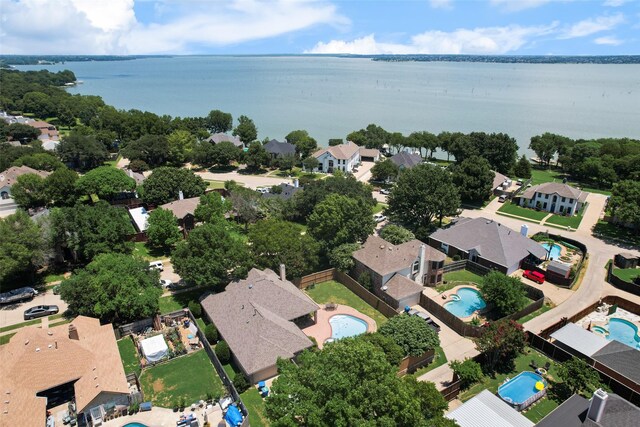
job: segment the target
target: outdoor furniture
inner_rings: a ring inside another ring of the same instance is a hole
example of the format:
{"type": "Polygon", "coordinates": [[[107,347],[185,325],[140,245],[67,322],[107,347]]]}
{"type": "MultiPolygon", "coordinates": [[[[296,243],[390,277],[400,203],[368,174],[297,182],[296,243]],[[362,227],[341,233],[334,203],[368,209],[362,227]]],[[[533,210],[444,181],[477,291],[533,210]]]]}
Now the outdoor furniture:
{"type": "Polygon", "coordinates": [[[325,304],[325,309],[328,310],[335,310],[337,308],[337,304],[333,303],[329,303],[325,304]]]}
{"type": "Polygon", "coordinates": [[[548,372],[550,368],[551,364],[551,362],[546,362],[544,366],[544,369],[548,372]]]}
{"type": "Polygon", "coordinates": [[[152,402],[148,401],[149,402],[144,402],[139,405],[140,412],[141,411],[151,411],[152,407],[152,402]]]}
{"type": "Polygon", "coordinates": [[[531,367],[535,370],[539,369],[538,368],[537,363],[532,359],[530,364],[530,368],[531,367]]]}

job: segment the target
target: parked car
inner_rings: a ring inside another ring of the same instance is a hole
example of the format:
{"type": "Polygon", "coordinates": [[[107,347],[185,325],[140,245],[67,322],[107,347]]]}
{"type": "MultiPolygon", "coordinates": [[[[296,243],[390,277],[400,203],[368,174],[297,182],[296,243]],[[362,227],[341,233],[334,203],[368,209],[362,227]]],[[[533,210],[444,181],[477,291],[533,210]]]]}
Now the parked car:
{"type": "Polygon", "coordinates": [[[164,270],[163,263],[160,261],[153,261],[149,263],[149,268],[151,269],[155,269],[159,271],[163,271],[164,270]]]}
{"type": "Polygon", "coordinates": [[[506,201],[506,197],[505,195],[501,195],[498,200],[500,203],[504,203],[506,201]]]}
{"type": "Polygon", "coordinates": [[[169,289],[172,287],[173,283],[171,280],[167,279],[160,279],[160,281],[159,281],[162,288],[166,288],[169,289]]]}
{"type": "Polygon", "coordinates": [[[265,194],[270,192],[270,189],[267,187],[259,187],[261,188],[257,188],[256,191],[262,194],[265,194]]]}
{"type": "Polygon", "coordinates": [[[37,318],[51,315],[59,313],[59,307],[56,305],[38,305],[40,306],[35,306],[25,310],[24,315],[24,320],[29,320],[37,318]]]}
{"type": "Polygon", "coordinates": [[[385,221],[387,218],[386,216],[380,213],[378,213],[373,215],[374,221],[378,223],[385,221]]]}
{"type": "Polygon", "coordinates": [[[531,280],[540,284],[543,284],[545,280],[545,275],[537,271],[527,270],[526,269],[523,273],[523,277],[527,278],[531,280]]]}
{"type": "Polygon", "coordinates": [[[388,189],[384,189],[384,188],[380,190],[380,194],[386,195],[390,194],[390,190],[388,189]]]}
{"type": "Polygon", "coordinates": [[[30,287],[24,287],[16,289],[0,294],[0,304],[7,304],[17,302],[19,302],[33,298],[34,296],[38,294],[38,291],[30,287]]]}

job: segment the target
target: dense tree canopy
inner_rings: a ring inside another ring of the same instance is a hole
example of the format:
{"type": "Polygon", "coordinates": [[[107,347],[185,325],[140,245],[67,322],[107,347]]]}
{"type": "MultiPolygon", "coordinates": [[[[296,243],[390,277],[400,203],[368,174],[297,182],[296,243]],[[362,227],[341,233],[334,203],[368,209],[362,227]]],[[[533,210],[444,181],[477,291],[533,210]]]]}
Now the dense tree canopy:
{"type": "Polygon", "coordinates": [[[372,196],[372,186],[357,181],[355,177],[351,175],[335,174],[325,179],[311,181],[305,185],[304,191],[296,194],[295,199],[295,204],[299,217],[306,218],[310,215],[316,205],[330,194],[339,194],[347,196],[353,199],[359,199],[371,207],[375,206],[376,202],[372,196]]]}
{"type": "Polygon", "coordinates": [[[453,424],[439,424],[447,403],[432,383],[419,382],[413,376],[397,377],[396,368],[389,364],[383,352],[374,344],[362,339],[345,339],[324,347],[323,351],[303,353],[296,364],[281,359],[278,364],[280,374],[273,384],[273,394],[266,402],[266,414],[274,427],[301,425],[318,427],[330,425],[338,427],[347,427],[352,425],[422,427],[453,424]]]}
{"type": "Polygon", "coordinates": [[[330,265],[335,268],[341,271],[346,272],[350,271],[354,267],[355,263],[352,255],[357,250],[361,248],[361,243],[346,243],[338,246],[328,252],[327,257],[330,265]]]}
{"type": "Polygon", "coordinates": [[[302,159],[306,158],[312,154],[317,148],[317,141],[309,135],[306,130],[294,130],[288,134],[285,138],[288,143],[295,145],[296,149],[296,153],[298,157],[302,159]]]}
{"type": "Polygon", "coordinates": [[[482,157],[476,156],[472,156],[457,164],[451,166],[451,170],[453,183],[457,186],[461,199],[467,201],[483,201],[490,197],[493,185],[494,173],[491,169],[488,161],[482,157]]]}
{"type": "Polygon", "coordinates": [[[135,140],[130,142],[121,150],[121,154],[126,158],[132,160],[142,160],[152,168],[163,165],[166,163],[169,157],[169,147],[167,137],[163,135],[156,135],[146,134],[135,140]]]}
{"type": "Polygon", "coordinates": [[[206,126],[209,131],[213,133],[223,133],[227,132],[232,129],[233,125],[233,119],[231,114],[223,112],[219,110],[211,110],[206,118],[206,126]]]}
{"type": "Polygon", "coordinates": [[[534,136],[531,138],[529,148],[534,151],[540,160],[542,165],[549,167],[552,160],[562,145],[571,143],[569,139],[565,137],[547,132],[541,135],[534,136]]]}
{"type": "Polygon", "coordinates": [[[152,316],[158,312],[158,300],[162,293],[162,289],[158,285],[159,276],[157,271],[148,269],[148,263],[141,259],[121,254],[110,253],[99,255],[83,269],[76,270],[70,278],[63,281],[60,286],[61,297],[69,304],[69,310],[75,314],[100,318],[104,322],[111,322],[120,324],[152,316]]]}
{"type": "Polygon", "coordinates": [[[426,156],[430,158],[433,157],[433,152],[437,149],[439,145],[439,141],[437,136],[429,132],[425,131],[411,133],[407,138],[407,145],[413,148],[417,149],[422,153],[423,148],[426,152],[426,156]]]}
{"type": "Polygon", "coordinates": [[[302,234],[302,228],[297,224],[285,221],[268,219],[257,222],[249,231],[249,238],[250,248],[258,267],[271,269],[277,272],[280,264],[285,264],[288,278],[293,279],[315,271],[319,263],[319,245],[309,234],[302,234]]]}
{"type": "Polygon", "coordinates": [[[514,168],[514,175],[519,178],[527,179],[531,178],[532,174],[532,169],[530,161],[526,157],[525,155],[522,155],[516,164],[514,168]]]}
{"type": "Polygon", "coordinates": [[[248,225],[257,221],[261,216],[261,198],[258,192],[251,189],[238,186],[236,186],[231,191],[229,198],[233,212],[237,221],[245,225],[245,231],[248,231],[248,225]]]}
{"type": "Polygon", "coordinates": [[[440,343],[438,335],[422,318],[405,314],[401,314],[391,318],[379,328],[379,333],[385,336],[392,338],[403,350],[406,356],[420,356],[426,351],[435,349],[440,343]]]}
{"type": "Polygon", "coordinates": [[[63,163],[53,154],[49,152],[42,152],[38,153],[28,154],[20,157],[13,162],[13,166],[27,166],[37,170],[53,171],[63,166],[63,163]]]}
{"type": "Polygon", "coordinates": [[[562,385],[568,388],[571,394],[578,393],[590,396],[593,391],[600,387],[600,378],[597,371],[580,358],[576,357],[572,357],[558,366],[558,377],[562,381],[562,385]]]}
{"type": "Polygon", "coordinates": [[[399,172],[399,168],[391,159],[387,159],[375,163],[371,170],[372,179],[376,181],[381,181],[394,180],[398,176],[399,172]]]}
{"type": "Polygon", "coordinates": [[[197,221],[204,222],[216,222],[224,219],[225,214],[229,212],[231,208],[230,202],[222,197],[218,192],[211,192],[200,197],[199,205],[196,208],[194,214],[197,221]]]}
{"type": "Polygon", "coordinates": [[[17,287],[16,284],[34,274],[37,269],[44,264],[46,248],[41,227],[22,210],[18,210],[16,213],[0,219],[0,234],[2,238],[0,242],[0,289],[6,290],[17,287]]]}
{"type": "Polygon", "coordinates": [[[492,305],[498,317],[504,317],[519,311],[527,305],[528,299],[524,286],[519,278],[507,276],[497,271],[493,271],[483,277],[479,286],[482,296],[486,303],[492,305]]]}
{"type": "Polygon", "coordinates": [[[415,239],[415,235],[409,230],[401,226],[394,224],[388,224],[379,231],[379,236],[391,244],[398,245],[409,241],[415,239]]]}
{"type": "Polygon", "coordinates": [[[47,199],[52,206],[70,206],[76,203],[78,197],[77,192],[76,183],[78,179],[78,175],[76,172],[65,167],[63,167],[56,170],[45,179],[47,199]]]}
{"type": "Polygon", "coordinates": [[[46,205],[48,201],[47,199],[46,184],[45,179],[38,175],[33,173],[28,173],[18,177],[15,184],[11,188],[11,194],[17,205],[24,209],[32,209],[42,207],[46,205]]]}
{"type": "Polygon", "coordinates": [[[482,328],[482,333],[480,337],[475,339],[476,348],[479,352],[484,353],[484,357],[487,369],[491,371],[499,367],[511,370],[513,360],[523,351],[526,344],[526,335],[521,325],[512,320],[501,320],[492,322],[482,328]]]}
{"type": "Polygon", "coordinates": [[[56,150],[62,161],[70,165],[74,168],[82,170],[88,170],[96,167],[102,164],[108,157],[107,149],[92,136],[83,135],[77,132],[73,132],[62,139],[56,150]]]}
{"type": "Polygon", "coordinates": [[[27,143],[36,139],[41,135],[41,131],[35,127],[20,123],[12,123],[6,127],[5,131],[5,135],[9,137],[11,140],[18,141],[22,143],[27,143]]]}
{"type": "Polygon", "coordinates": [[[148,225],[146,232],[149,240],[149,244],[156,247],[169,248],[176,244],[182,238],[182,234],[177,224],[177,219],[171,210],[159,208],[156,208],[150,213],[147,221],[148,225]]]}
{"type": "Polygon", "coordinates": [[[611,208],[612,216],[618,221],[640,227],[640,181],[627,180],[619,182],[614,185],[608,207],[611,208]]]}
{"type": "Polygon", "coordinates": [[[270,156],[266,151],[264,147],[260,142],[256,141],[251,143],[247,151],[244,156],[244,160],[248,168],[253,169],[259,169],[268,165],[270,160],[270,156]]]}
{"type": "Polygon", "coordinates": [[[233,131],[233,135],[238,137],[242,142],[246,147],[252,142],[256,140],[258,136],[258,132],[253,120],[246,116],[242,115],[238,118],[238,124],[233,131]]]}
{"type": "Polygon", "coordinates": [[[164,204],[179,198],[179,192],[182,191],[184,198],[196,197],[202,195],[207,187],[206,182],[200,177],[190,170],[180,168],[166,167],[161,167],[156,169],[143,183],[141,188],[142,198],[145,203],[157,205],[164,204]]]}
{"type": "Polygon", "coordinates": [[[186,240],[180,242],[173,251],[171,260],[175,270],[180,276],[188,282],[196,285],[220,288],[224,286],[232,279],[246,277],[247,272],[253,265],[249,249],[240,237],[230,232],[227,225],[222,222],[204,224],[193,229],[186,240]]]}
{"type": "Polygon", "coordinates": [[[81,194],[88,195],[95,194],[101,199],[110,200],[124,192],[131,192],[135,190],[136,186],[135,180],[127,175],[123,170],[108,166],[104,166],[93,169],[79,178],[76,183],[77,191],[81,194]]]}
{"type": "Polygon", "coordinates": [[[372,148],[381,149],[384,145],[389,143],[390,133],[378,125],[370,124],[366,128],[351,133],[346,137],[347,141],[351,141],[358,145],[368,148],[372,148]]]}
{"type": "Polygon", "coordinates": [[[188,130],[176,130],[167,137],[167,143],[168,149],[167,156],[170,163],[176,166],[180,166],[186,162],[190,158],[193,147],[197,144],[197,139],[188,130]]]}

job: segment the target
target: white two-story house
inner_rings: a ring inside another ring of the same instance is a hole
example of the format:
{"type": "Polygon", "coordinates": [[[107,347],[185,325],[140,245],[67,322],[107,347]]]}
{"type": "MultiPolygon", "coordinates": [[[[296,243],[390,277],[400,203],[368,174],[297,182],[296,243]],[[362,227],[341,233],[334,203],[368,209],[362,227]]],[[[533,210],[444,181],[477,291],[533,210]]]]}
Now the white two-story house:
{"type": "Polygon", "coordinates": [[[552,183],[550,182],[531,187],[518,196],[520,206],[538,209],[556,214],[574,215],[582,208],[589,193],[562,183],[552,183]]]}
{"type": "Polygon", "coordinates": [[[349,141],[348,143],[327,147],[329,148],[321,149],[312,155],[319,161],[319,166],[313,171],[317,171],[327,173],[332,173],[337,170],[345,172],[351,173],[356,166],[361,163],[360,151],[360,147],[354,143],[349,141]]]}

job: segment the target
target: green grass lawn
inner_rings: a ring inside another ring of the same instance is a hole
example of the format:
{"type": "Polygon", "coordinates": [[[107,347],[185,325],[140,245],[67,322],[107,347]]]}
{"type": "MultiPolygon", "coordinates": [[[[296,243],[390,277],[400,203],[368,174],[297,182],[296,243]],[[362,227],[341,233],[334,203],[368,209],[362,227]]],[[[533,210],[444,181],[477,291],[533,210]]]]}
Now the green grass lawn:
{"type": "Polygon", "coordinates": [[[578,228],[583,218],[585,210],[589,207],[586,204],[576,215],[570,216],[564,216],[555,214],[545,221],[545,224],[554,224],[559,225],[565,227],[569,226],[574,229],[578,228]]]}
{"type": "Polygon", "coordinates": [[[314,301],[319,304],[325,304],[330,302],[347,305],[372,318],[376,323],[379,328],[387,319],[384,315],[373,308],[343,285],[335,281],[329,281],[314,285],[313,289],[307,287],[307,292],[314,301]]]}
{"type": "MultiPolygon", "coordinates": [[[[225,188],[225,183],[224,181],[214,180],[206,180],[209,189],[221,189],[225,188]]],[[[244,183],[241,183],[237,182],[238,185],[243,186],[244,186],[244,183]]]]}
{"type": "Polygon", "coordinates": [[[240,394],[242,400],[248,410],[250,423],[252,427],[263,427],[270,426],[266,415],[264,399],[260,395],[255,387],[250,387],[248,390],[240,394]]]}
{"type": "Polygon", "coordinates": [[[413,375],[417,378],[426,373],[448,362],[445,354],[442,348],[439,345],[435,350],[435,355],[433,361],[428,365],[418,369],[413,375]]]}
{"type": "Polygon", "coordinates": [[[71,323],[73,319],[66,319],[62,320],[55,322],[49,324],[49,327],[54,327],[59,326],[65,324],[71,323]]]}
{"type": "Polygon", "coordinates": [[[134,247],[133,254],[141,257],[144,259],[149,261],[161,259],[166,259],[170,257],[170,252],[162,250],[163,249],[153,248],[144,242],[134,242],[134,247]]]}
{"type": "Polygon", "coordinates": [[[538,222],[548,215],[548,212],[542,211],[537,211],[532,209],[521,207],[513,203],[506,202],[498,209],[498,213],[502,213],[519,216],[520,217],[527,218],[535,222],[538,222]]]}
{"type": "Polygon", "coordinates": [[[202,399],[206,399],[209,392],[218,397],[224,395],[224,387],[205,351],[199,350],[189,355],[176,358],[168,362],[144,370],[139,378],[145,399],[152,401],[155,406],[170,408],[179,403],[181,398],[185,399],[187,406],[202,399]]]}
{"type": "Polygon", "coordinates": [[[198,301],[199,297],[205,292],[203,289],[193,289],[193,290],[182,292],[167,296],[159,298],[159,308],[161,314],[167,313],[179,310],[187,307],[190,301],[198,301]]]}
{"type": "Polygon", "coordinates": [[[60,281],[64,279],[64,273],[49,273],[44,276],[44,280],[46,284],[50,283],[60,281]]]}
{"type": "Polygon", "coordinates": [[[629,282],[633,282],[634,277],[640,276],[640,269],[636,268],[623,269],[615,268],[613,270],[613,274],[617,277],[623,280],[629,282]]]}
{"type": "Polygon", "coordinates": [[[531,320],[536,317],[553,308],[550,304],[544,304],[541,308],[517,320],[519,324],[520,323],[523,324],[530,320],[531,320]]]}
{"type": "Polygon", "coordinates": [[[564,178],[568,179],[567,183],[572,186],[581,188],[583,190],[589,192],[607,195],[611,195],[611,191],[607,189],[594,188],[586,184],[574,181],[567,175],[556,169],[551,168],[546,170],[533,167],[532,170],[532,185],[536,185],[548,182],[562,182],[564,178]]]}
{"type": "MultiPolygon", "coordinates": [[[[547,378],[555,382],[558,377],[556,364],[549,358],[535,350],[527,347],[524,354],[520,355],[515,361],[515,368],[512,372],[497,374],[493,377],[485,376],[482,381],[475,384],[459,394],[458,398],[464,402],[475,396],[483,390],[487,389],[493,393],[497,392],[498,386],[502,384],[507,377],[513,378],[521,372],[534,370],[529,365],[533,359],[538,366],[544,366],[548,361],[552,364],[547,374],[547,378]]],[[[535,422],[540,420],[559,405],[559,402],[553,400],[545,396],[523,414],[529,419],[535,422]]]]}
{"type": "Polygon", "coordinates": [[[593,228],[593,235],[603,240],[607,240],[640,246],[640,234],[636,233],[629,229],[615,224],[603,221],[599,221],[593,228]]]}
{"type": "Polygon", "coordinates": [[[380,203],[378,202],[373,208],[373,214],[379,213],[381,212],[389,206],[386,204],[380,203]]]}
{"type": "Polygon", "coordinates": [[[141,371],[140,364],[140,360],[136,349],[133,341],[131,337],[127,336],[128,337],[123,338],[117,342],[118,347],[120,355],[124,368],[125,374],[132,373],[136,373],[139,377],[141,371]]]}
{"type": "Polygon", "coordinates": [[[447,285],[442,286],[449,288],[441,290],[437,287],[438,292],[442,292],[456,286],[455,282],[466,282],[481,283],[483,277],[479,275],[467,270],[452,271],[454,272],[445,273],[442,280],[447,281],[447,285]]]}
{"type": "MultiPolygon", "coordinates": [[[[40,324],[42,321],[41,317],[37,319],[34,319],[16,324],[7,326],[0,328],[0,333],[21,328],[32,325],[40,324]]],[[[64,313],[59,313],[48,317],[49,322],[56,320],[61,319],[64,313]]],[[[49,327],[54,326],[58,324],[63,324],[60,322],[51,324],[50,322],[49,327]]],[[[69,323],[66,320],[65,323],[69,323]]]]}
{"type": "Polygon", "coordinates": [[[13,335],[15,335],[15,333],[13,333],[9,334],[0,336],[0,345],[3,345],[8,343],[13,335]]]}

